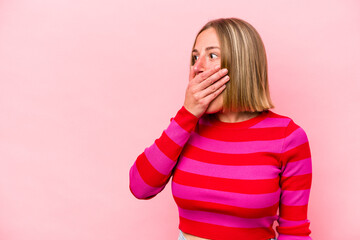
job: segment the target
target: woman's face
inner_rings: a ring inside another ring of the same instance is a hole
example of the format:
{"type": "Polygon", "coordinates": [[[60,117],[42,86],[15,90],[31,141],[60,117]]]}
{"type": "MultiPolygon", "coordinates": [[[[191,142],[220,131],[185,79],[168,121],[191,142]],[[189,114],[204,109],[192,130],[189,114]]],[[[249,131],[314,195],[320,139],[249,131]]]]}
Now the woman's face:
{"type": "MultiPolygon", "coordinates": [[[[218,38],[216,32],[214,28],[209,28],[199,34],[196,40],[192,55],[195,62],[193,66],[190,66],[193,68],[195,75],[197,75],[204,71],[214,67],[217,65],[221,66],[220,51],[220,46],[218,38]]],[[[208,113],[213,113],[217,112],[221,110],[223,106],[223,90],[209,105],[205,113],[210,114],[208,113]]]]}

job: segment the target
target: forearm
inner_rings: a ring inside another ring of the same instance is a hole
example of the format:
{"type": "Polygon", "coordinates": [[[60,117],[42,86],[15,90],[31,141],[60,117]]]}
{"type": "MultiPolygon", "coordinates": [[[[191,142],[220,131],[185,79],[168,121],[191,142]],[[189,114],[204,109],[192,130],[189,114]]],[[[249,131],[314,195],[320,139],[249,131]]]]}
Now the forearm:
{"type": "Polygon", "coordinates": [[[153,144],[145,149],[137,158],[135,162],[132,166],[129,173],[129,179],[130,183],[129,186],[130,190],[135,197],[139,199],[149,199],[155,196],[164,189],[172,174],[172,172],[177,162],[177,160],[183,148],[190,137],[191,133],[195,128],[198,121],[198,118],[191,113],[183,106],[177,113],[175,117],[171,119],[170,125],[165,129],[160,137],[155,140],[153,144]]]}

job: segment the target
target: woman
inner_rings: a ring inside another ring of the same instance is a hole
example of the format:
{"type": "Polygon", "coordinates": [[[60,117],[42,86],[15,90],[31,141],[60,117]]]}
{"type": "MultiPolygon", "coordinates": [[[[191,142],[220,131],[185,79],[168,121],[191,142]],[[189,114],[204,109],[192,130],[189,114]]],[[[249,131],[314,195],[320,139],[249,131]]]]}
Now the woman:
{"type": "Polygon", "coordinates": [[[267,63],[264,45],[257,31],[246,21],[235,18],[222,18],[209,21],[197,34],[192,51],[189,81],[183,105],[159,138],[138,157],[130,170],[130,190],[135,197],[141,199],[151,199],[164,189],[171,176],[173,176],[171,184],[173,197],[179,209],[179,240],[221,239],[262,240],[272,239],[285,240],[311,240],[307,211],[312,175],[311,154],[306,132],[289,117],[277,114],[269,109],[274,107],[270,98],[267,74],[267,63]],[[276,227],[278,239],[272,226],[275,220],[280,224],[276,227]]]}

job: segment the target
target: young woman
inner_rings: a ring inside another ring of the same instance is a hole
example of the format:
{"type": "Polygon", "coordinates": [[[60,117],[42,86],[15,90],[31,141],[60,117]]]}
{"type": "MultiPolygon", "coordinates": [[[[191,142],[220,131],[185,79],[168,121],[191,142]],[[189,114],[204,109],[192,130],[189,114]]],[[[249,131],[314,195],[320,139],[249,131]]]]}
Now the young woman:
{"type": "Polygon", "coordinates": [[[130,190],[137,199],[151,199],[163,190],[172,175],[172,193],[179,210],[179,239],[194,240],[212,239],[227,240],[265,240],[269,239],[288,240],[311,240],[307,211],[312,175],[312,167],[309,143],[306,132],[289,117],[270,111],[274,107],[270,97],[267,73],[267,61],[264,45],[259,35],[252,25],[243,20],[235,18],[222,18],[209,21],[197,34],[192,50],[189,81],[183,105],[159,138],[138,157],[130,170],[130,190]],[[272,226],[275,220],[280,224],[276,228],[278,239],[272,226]]]}

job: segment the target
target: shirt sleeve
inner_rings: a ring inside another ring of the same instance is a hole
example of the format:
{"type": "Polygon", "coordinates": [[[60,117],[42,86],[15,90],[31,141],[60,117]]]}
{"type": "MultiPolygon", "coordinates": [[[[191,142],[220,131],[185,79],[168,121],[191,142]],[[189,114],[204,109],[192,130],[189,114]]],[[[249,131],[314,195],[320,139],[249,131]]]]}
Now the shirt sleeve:
{"type": "Polygon", "coordinates": [[[291,120],[285,131],[285,136],[283,144],[283,148],[280,159],[281,165],[280,183],[281,191],[279,210],[279,216],[278,220],[279,225],[276,229],[279,235],[277,240],[311,240],[310,233],[310,222],[307,217],[308,204],[312,178],[312,164],[311,155],[308,138],[304,130],[291,120]]]}
{"type": "Polygon", "coordinates": [[[164,130],[159,138],[155,140],[153,144],[145,149],[138,157],[130,169],[129,174],[129,187],[132,194],[139,199],[151,199],[164,189],[170,178],[179,156],[184,146],[189,139],[192,131],[194,131],[199,118],[198,118],[190,112],[183,106],[182,106],[175,116],[176,117],[171,118],[169,126],[164,130]]]}

